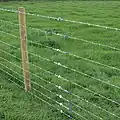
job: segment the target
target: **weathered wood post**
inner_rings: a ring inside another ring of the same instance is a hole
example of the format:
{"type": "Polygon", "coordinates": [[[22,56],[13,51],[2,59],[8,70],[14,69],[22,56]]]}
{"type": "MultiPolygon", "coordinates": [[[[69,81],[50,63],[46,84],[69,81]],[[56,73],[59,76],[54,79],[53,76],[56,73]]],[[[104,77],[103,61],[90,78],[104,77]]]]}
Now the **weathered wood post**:
{"type": "Polygon", "coordinates": [[[29,72],[29,64],[28,57],[27,42],[27,37],[26,22],[26,17],[25,8],[20,7],[18,10],[19,14],[17,15],[19,15],[19,19],[20,33],[20,41],[21,45],[20,43],[21,47],[21,51],[22,63],[23,75],[24,77],[25,91],[27,91],[31,90],[31,86],[29,72]]]}

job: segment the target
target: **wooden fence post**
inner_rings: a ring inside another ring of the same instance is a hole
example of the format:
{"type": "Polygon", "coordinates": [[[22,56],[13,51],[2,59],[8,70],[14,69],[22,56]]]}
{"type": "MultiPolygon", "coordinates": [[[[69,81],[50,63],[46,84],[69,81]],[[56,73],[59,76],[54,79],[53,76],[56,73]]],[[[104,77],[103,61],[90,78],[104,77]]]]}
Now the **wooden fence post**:
{"type": "Polygon", "coordinates": [[[27,36],[26,23],[26,19],[25,8],[19,7],[21,8],[18,8],[19,21],[20,31],[20,39],[21,43],[20,41],[21,45],[21,51],[22,63],[23,75],[24,77],[25,91],[27,91],[31,90],[31,86],[29,72],[29,64],[28,57],[27,42],[27,36]]]}

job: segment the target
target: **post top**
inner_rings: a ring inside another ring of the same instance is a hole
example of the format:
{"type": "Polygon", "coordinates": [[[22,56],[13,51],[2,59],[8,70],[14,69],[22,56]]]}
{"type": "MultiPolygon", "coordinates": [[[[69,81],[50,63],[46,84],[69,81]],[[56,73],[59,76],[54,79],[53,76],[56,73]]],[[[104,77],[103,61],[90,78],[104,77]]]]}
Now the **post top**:
{"type": "Polygon", "coordinates": [[[25,8],[23,7],[19,7],[18,10],[19,12],[24,13],[25,13],[25,8]]]}

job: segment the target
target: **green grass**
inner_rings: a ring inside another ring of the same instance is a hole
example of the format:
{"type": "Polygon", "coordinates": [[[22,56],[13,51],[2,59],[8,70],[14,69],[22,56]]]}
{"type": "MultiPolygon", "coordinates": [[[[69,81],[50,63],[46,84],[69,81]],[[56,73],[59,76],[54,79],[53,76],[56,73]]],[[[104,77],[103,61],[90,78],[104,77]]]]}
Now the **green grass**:
{"type": "MultiPolygon", "coordinates": [[[[55,65],[52,61],[60,62],[60,63],[69,67],[85,73],[89,75],[100,79],[104,81],[120,87],[120,71],[101,66],[90,62],[57,52],[54,51],[45,47],[46,45],[51,47],[65,51],[71,52],[82,57],[97,61],[101,63],[106,64],[110,66],[116,67],[120,69],[120,56],[119,51],[103,47],[97,46],[91,44],[76,40],[57,36],[49,34],[47,36],[43,33],[37,30],[29,28],[33,27],[49,31],[55,31],[60,33],[69,35],[74,36],[78,38],[83,38],[87,40],[120,48],[120,32],[118,31],[110,30],[84,25],[46,19],[40,17],[34,16],[27,16],[27,21],[29,61],[39,67],[43,68],[52,72],[80,85],[104,96],[120,103],[120,90],[116,88],[93,79],[74,72],[71,70],[55,65]],[[51,60],[50,62],[34,56],[29,53],[34,53],[51,60]],[[30,42],[31,40],[38,43],[43,45],[37,45],[30,42]]],[[[64,120],[68,119],[65,115],[56,110],[29,93],[24,92],[24,90],[20,89],[15,83],[21,86],[25,86],[19,80],[23,81],[22,73],[21,69],[20,69],[13,65],[14,64],[21,66],[21,61],[17,58],[20,58],[20,51],[14,47],[6,45],[0,42],[0,49],[1,49],[17,57],[16,59],[7,54],[0,50],[0,68],[7,72],[6,73],[1,70],[0,71],[0,120],[59,120],[63,119],[64,120]],[[13,63],[12,65],[7,61],[3,60],[6,59],[13,63]],[[11,69],[17,72],[17,73],[11,71],[11,69]],[[11,81],[15,82],[14,84],[11,81]]],[[[119,14],[120,8],[120,2],[110,1],[112,2],[107,2],[103,1],[99,2],[95,1],[77,1],[73,2],[69,1],[56,1],[54,2],[16,2],[0,3],[0,7],[5,8],[12,9],[18,9],[18,7],[25,7],[27,12],[31,12],[37,14],[47,15],[57,17],[61,17],[67,19],[86,22],[120,28],[120,18],[119,14]]],[[[46,82],[35,76],[31,74],[30,76],[31,80],[51,90],[54,94],[50,93],[44,89],[39,86],[32,83],[32,88],[36,89],[55,100],[64,104],[65,106],[70,107],[70,104],[59,98],[55,94],[59,94],[76,104],[100,117],[104,120],[118,120],[120,119],[96,107],[92,106],[92,105],[58,89],[54,86],[48,83],[49,81],[57,85],[61,85],[65,89],[87,100],[92,103],[102,107],[104,109],[120,117],[120,106],[103,98],[100,97],[96,94],[91,93],[79,87],[74,85],[70,82],[66,82],[61,79],[59,79],[54,75],[52,75],[30,64],[30,71],[40,77],[44,78],[48,82],[46,82]]],[[[19,36],[19,27],[6,22],[0,22],[0,31],[3,31],[19,36]]],[[[6,34],[0,32],[0,40],[16,47],[20,49],[20,44],[19,39],[6,34]]],[[[85,120],[58,105],[53,101],[47,98],[36,91],[32,90],[31,92],[46,101],[58,108],[62,109],[68,114],[70,113],[72,117],[78,120],[85,120]]],[[[13,22],[18,24],[18,15],[14,13],[0,11],[0,19],[13,22]]],[[[90,114],[82,110],[77,108],[72,105],[72,109],[89,120],[97,120],[99,119],[90,114]]]]}

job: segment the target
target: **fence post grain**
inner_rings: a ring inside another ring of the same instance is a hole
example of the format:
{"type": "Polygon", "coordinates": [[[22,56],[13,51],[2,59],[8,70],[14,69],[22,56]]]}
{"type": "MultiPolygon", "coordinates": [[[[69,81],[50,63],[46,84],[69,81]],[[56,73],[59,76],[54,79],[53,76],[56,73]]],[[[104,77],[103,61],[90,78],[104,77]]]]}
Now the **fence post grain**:
{"type": "Polygon", "coordinates": [[[25,8],[19,7],[21,8],[18,8],[19,21],[20,31],[20,39],[21,43],[20,41],[21,45],[21,51],[22,63],[23,75],[24,77],[25,91],[27,91],[31,90],[31,86],[29,72],[29,63],[28,58],[27,43],[27,36],[26,23],[26,19],[25,8]]]}

